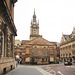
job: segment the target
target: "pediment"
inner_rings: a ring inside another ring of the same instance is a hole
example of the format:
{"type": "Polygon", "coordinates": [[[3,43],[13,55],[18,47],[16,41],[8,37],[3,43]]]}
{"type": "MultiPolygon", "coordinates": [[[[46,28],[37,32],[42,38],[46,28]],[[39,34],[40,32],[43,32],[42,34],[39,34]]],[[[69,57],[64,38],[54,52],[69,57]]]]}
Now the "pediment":
{"type": "Polygon", "coordinates": [[[52,43],[41,37],[37,38],[36,38],[26,43],[26,44],[30,44],[41,45],[54,45],[52,43]]]}

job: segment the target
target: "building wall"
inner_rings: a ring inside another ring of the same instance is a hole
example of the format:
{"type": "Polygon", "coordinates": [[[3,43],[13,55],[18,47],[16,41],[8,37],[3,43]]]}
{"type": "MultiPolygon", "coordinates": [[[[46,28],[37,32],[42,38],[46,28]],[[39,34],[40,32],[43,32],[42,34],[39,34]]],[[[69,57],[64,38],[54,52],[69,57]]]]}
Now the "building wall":
{"type": "Polygon", "coordinates": [[[34,62],[38,63],[36,64],[49,64],[51,62],[55,63],[56,57],[55,59],[56,55],[56,52],[55,54],[56,48],[55,46],[50,47],[52,46],[46,46],[47,45],[42,46],[44,45],[32,45],[34,46],[30,45],[23,45],[22,48],[22,53],[25,53],[25,55],[22,55],[23,60],[22,58],[22,63],[32,62],[34,59],[34,62]],[[47,54],[45,56],[43,53],[43,48],[45,47],[46,49],[47,54]],[[37,53],[38,54],[34,55],[34,48],[37,47],[37,53]],[[30,57],[35,57],[33,56],[37,56],[37,58],[32,58],[30,57]],[[42,61],[44,58],[44,62],[42,63],[42,61]],[[47,56],[49,57],[46,57],[47,56]],[[27,61],[27,59],[28,59],[28,60],[27,61]]]}
{"type": "Polygon", "coordinates": [[[32,24],[31,26],[31,30],[30,31],[31,35],[39,35],[39,26],[35,24],[32,24]]]}
{"type": "Polygon", "coordinates": [[[74,61],[75,63],[75,59],[72,57],[75,57],[75,41],[69,43],[62,45],[61,44],[60,51],[60,57],[63,58],[63,62],[66,61],[67,61],[67,57],[68,58],[69,58],[68,60],[70,61],[71,61],[70,58],[71,58],[73,63],[74,61]]]}
{"type": "Polygon", "coordinates": [[[4,70],[5,67],[6,71],[7,72],[15,68],[15,59],[10,57],[9,60],[7,57],[5,58],[6,57],[0,59],[0,74],[2,74],[4,70]]]}
{"type": "Polygon", "coordinates": [[[14,15],[12,14],[14,9],[14,6],[13,6],[11,11],[9,10],[10,8],[10,4],[11,6],[10,1],[11,0],[1,0],[0,3],[0,75],[3,74],[4,74],[9,71],[15,68],[15,61],[14,54],[14,50],[15,36],[17,35],[16,30],[16,28],[14,24],[14,20],[13,22],[14,18],[13,20],[14,15]]]}
{"type": "Polygon", "coordinates": [[[13,21],[14,21],[14,1],[16,0],[5,0],[7,4],[8,8],[9,12],[10,11],[13,21]]]}
{"type": "Polygon", "coordinates": [[[60,55],[62,62],[67,61],[73,62],[74,64],[75,60],[75,28],[74,26],[72,33],[70,35],[66,35],[62,34],[61,42],[60,47],[60,55]]]}
{"type": "Polygon", "coordinates": [[[21,41],[19,40],[15,40],[15,46],[21,45],[21,41]]]}

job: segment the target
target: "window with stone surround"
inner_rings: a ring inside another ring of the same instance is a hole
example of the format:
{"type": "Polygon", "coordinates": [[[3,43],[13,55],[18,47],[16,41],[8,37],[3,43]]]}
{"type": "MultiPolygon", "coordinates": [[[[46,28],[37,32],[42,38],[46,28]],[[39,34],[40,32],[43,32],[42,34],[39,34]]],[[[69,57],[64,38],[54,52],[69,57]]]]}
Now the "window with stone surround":
{"type": "Polygon", "coordinates": [[[73,44],[72,47],[73,48],[75,49],[75,44],[73,44]]]}
{"type": "Polygon", "coordinates": [[[43,56],[47,56],[47,50],[45,46],[43,49],[43,56]]]}
{"type": "Polygon", "coordinates": [[[38,48],[36,47],[34,47],[33,51],[33,55],[36,56],[38,55],[38,48]]]}

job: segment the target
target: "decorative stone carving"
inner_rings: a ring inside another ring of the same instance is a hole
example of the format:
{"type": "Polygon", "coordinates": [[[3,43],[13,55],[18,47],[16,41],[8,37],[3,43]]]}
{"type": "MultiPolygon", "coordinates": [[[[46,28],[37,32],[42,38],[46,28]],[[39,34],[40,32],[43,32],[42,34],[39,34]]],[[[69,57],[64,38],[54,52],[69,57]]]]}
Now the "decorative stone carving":
{"type": "Polygon", "coordinates": [[[0,16],[0,26],[2,23],[2,18],[0,16]]]}

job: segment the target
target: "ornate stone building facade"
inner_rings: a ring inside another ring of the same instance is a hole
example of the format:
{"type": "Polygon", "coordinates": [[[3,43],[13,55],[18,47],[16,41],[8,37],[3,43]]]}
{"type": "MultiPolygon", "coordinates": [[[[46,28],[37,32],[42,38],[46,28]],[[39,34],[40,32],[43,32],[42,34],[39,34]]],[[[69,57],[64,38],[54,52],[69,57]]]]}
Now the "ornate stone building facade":
{"type": "Polygon", "coordinates": [[[14,52],[14,48],[15,36],[17,35],[16,31],[17,31],[15,26],[14,23],[14,2],[15,4],[17,0],[0,0],[0,74],[3,73],[5,74],[6,72],[11,70],[16,67],[15,66],[14,52]]]}
{"type": "Polygon", "coordinates": [[[66,61],[75,62],[75,27],[70,35],[66,35],[62,34],[61,42],[60,47],[60,55],[62,62],[66,61]]]}
{"type": "Polygon", "coordinates": [[[25,44],[23,41],[22,48],[22,63],[27,63],[40,64],[44,64],[55,63],[56,61],[56,45],[55,45],[51,42],[50,42],[43,38],[41,37],[43,36],[39,35],[39,21],[38,23],[36,19],[35,10],[34,13],[33,18],[31,22],[30,33],[30,41],[26,42],[25,40],[25,44]]]}

